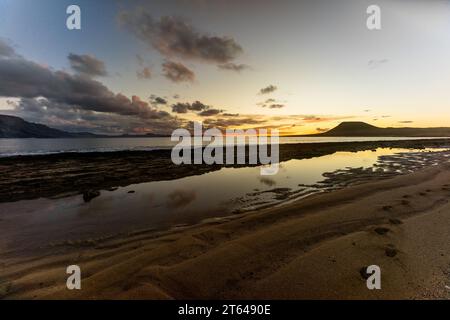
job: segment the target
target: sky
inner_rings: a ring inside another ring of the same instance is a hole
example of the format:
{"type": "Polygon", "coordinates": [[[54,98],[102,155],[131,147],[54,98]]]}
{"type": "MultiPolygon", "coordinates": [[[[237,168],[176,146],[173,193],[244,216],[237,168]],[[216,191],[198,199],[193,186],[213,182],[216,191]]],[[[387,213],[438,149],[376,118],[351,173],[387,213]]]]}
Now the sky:
{"type": "Polygon", "coordinates": [[[192,126],[192,121],[202,121],[206,127],[231,128],[278,128],[282,134],[307,134],[325,131],[344,121],[362,121],[382,127],[419,127],[450,126],[450,0],[322,0],[310,1],[288,0],[154,0],[150,1],[78,0],[0,0],[0,113],[20,116],[26,120],[45,124],[59,129],[100,133],[170,133],[176,128],[192,126]],[[381,10],[381,30],[369,30],[366,25],[368,5],[377,4],[381,10]],[[81,30],[68,30],[66,9],[73,3],[81,8],[81,30]]]}

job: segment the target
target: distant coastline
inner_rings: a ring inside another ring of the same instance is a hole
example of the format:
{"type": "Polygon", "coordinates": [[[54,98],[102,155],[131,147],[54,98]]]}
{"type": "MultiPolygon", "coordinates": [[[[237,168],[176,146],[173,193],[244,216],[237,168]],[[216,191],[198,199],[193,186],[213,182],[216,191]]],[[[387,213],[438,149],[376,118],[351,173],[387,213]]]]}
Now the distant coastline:
{"type": "Polygon", "coordinates": [[[393,128],[395,127],[382,128],[371,125],[364,122],[356,122],[343,122],[336,127],[322,133],[306,135],[301,135],[304,137],[354,137],[358,136],[365,137],[450,137],[450,128],[448,127],[415,128],[409,127],[393,128]]]}
{"type": "MultiPolygon", "coordinates": [[[[96,134],[88,132],[69,132],[52,128],[42,124],[32,123],[18,117],[7,115],[0,115],[0,138],[5,139],[38,138],[54,139],[61,138],[146,138],[153,137],[158,138],[171,137],[167,134],[151,133],[141,134],[126,134],[116,135],[96,134]]],[[[400,128],[382,128],[371,125],[364,122],[358,122],[343,122],[334,128],[322,133],[303,135],[289,135],[283,137],[431,137],[435,138],[446,137],[450,137],[450,127],[422,128],[412,128],[408,127],[400,128]]]]}
{"type": "Polygon", "coordinates": [[[26,121],[19,117],[4,115],[0,115],[0,138],[5,139],[37,138],[53,139],[64,138],[137,138],[160,137],[169,137],[169,135],[155,134],[149,133],[141,135],[134,135],[128,134],[114,135],[96,134],[88,132],[69,132],[52,128],[42,124],[33,123],[26,121]]]}

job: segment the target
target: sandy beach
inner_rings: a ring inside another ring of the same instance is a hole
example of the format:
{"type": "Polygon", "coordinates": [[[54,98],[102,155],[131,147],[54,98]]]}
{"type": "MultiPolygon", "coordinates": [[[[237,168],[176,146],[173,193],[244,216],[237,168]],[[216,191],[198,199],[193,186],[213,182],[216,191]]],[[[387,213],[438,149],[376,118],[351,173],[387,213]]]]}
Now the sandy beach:
{"type": "Polygon", "coordinates": [[[46,247],[34,256],[2,255],[0,272],[0,297],[8,299],[267,299],[450,299],[450,232],[450,205],[448,201],[450,194],[450,164],[444,163],[409,174],[347,187],[336,191],[314,195],[302,200],[279,207],[214,219],[189,227],[176,227],[166,231],[157,232],[146,230],[93,241],[46,247]],[[360,272],[361,268],[374,264],[381,267],[382,290],[368,290],[364,279],[360,272]],[[72,264],[80,265],[82,272],[82,290],[70,291],[66,289],[66,267],[72,264]]]}
{"type": "MultiPolygon", "coordinates": [[[[302,315],[308,300],[450,300],[450,0],[381,1],[208,1],[204,0],[128,1],[0,1],[0,301],[7,300],[51,300],[115,300],[146,300],[152,315],[161,309],[166,318],[263,317],[281,316],[281,311],[302,315]],[[217,303],[228,310],[215,309],[217,303]]],[[[336,315],[335,309],[313,305],[313,317],[328,309],[336,315]]]]}

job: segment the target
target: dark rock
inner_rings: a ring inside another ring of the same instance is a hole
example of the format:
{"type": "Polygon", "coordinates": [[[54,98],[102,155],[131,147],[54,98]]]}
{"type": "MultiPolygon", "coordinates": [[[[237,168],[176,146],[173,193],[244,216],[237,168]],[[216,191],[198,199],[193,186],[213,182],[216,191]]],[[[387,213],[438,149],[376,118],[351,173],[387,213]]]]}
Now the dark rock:
{"type": "Polygon", "coordinates": [[[100,191],[96,190],[88,190],[83,193],[83,198],[84,202],[89,202],[93,199],[99,196],[100,196],[100,191]]]}

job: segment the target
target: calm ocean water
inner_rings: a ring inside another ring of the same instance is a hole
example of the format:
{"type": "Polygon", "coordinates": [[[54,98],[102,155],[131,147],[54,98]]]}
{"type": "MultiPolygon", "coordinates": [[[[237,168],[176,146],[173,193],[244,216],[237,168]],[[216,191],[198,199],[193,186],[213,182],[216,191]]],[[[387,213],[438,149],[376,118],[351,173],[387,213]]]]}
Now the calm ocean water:
{"type": "MultiPolygon", "coordinates": [[[[78,139],[74,138],[70,139],[0,139],[0,157],[20,155],[43,154],[69,152],[104,152],[128,150],[145,150],[165,149],[173,147],[176,143],[171,141],[168,136],[163,138],[86,138],[78,139]]],[[[434,139],[432,138],[410,138],[388,137],[280,137],[280,144],[299,143],[341,142],[362,141],[385,141],[400,140],[423,139],[434,139]]]]}

